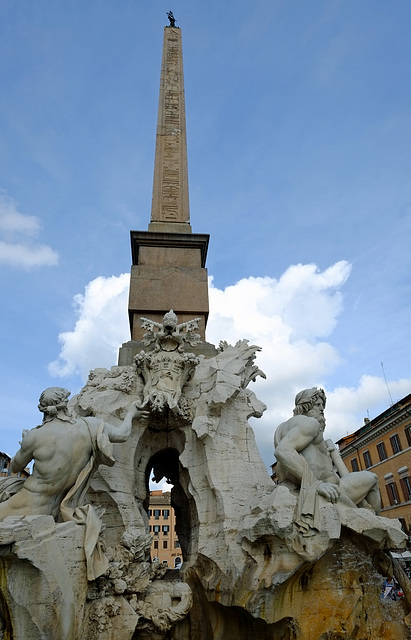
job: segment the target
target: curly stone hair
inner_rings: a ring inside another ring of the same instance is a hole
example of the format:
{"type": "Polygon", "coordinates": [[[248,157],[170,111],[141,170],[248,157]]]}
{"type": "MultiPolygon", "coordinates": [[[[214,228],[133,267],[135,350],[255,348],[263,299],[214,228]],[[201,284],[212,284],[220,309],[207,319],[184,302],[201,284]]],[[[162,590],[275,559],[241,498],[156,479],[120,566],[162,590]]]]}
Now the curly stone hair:
{"type": "Polygon", "coordinates": [[[67,400],[71,392],[64,388],[55,387],[45,389],[40,396],[39,401],[38,409],[46,415],[56,415],[58,411],[67,407],[67,400]]]}
{"type": "Polygon", "coordinates": [[[304,390],[298,393],[295,398],[295,407],[293,411],[293,415],[304,415],[311,409],[318,398],[322,398],[321,399],[325,408],[326,402],[326,396],[324,390],[313,387],[314,388],[304,390]]]}

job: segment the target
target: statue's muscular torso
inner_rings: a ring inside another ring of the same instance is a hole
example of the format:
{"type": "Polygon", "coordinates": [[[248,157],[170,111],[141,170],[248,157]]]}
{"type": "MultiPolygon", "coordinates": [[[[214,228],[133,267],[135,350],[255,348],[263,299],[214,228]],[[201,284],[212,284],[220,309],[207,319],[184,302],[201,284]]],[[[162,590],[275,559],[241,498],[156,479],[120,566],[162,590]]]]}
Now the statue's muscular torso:
{"type": "Polygon", "coordinates": [[[320,423],[315,418],[302,415],[298,415],[291,418],[279,426],[275,435],[276,456],[280,463],[280,475],[285,479],[301,481],[303,470],[298,453],[304,457],[315,478],[324,482],[338,484],[340,479],[333,469],[333,465],[324,440],[320,423]]]}
{"type": "Polygon", "coordinates": [[[306,460],[316,479],[325,482],[339,484],[339,476],[335,473],[331,459],[325,442],[322,436],[322,433],[320,433],[321,442],[314,441],[303,449],[300,453],[306,460]]]}
{"type": "Polygon", "coordinates": [[[0,505],[0,518],[10,515],[48,514],[56,516],[55,511],[68,491],[75,483],[80,473],[87,464],[92,453],[92,438],[95,434],[100,421],[95,418],[79,419],[73,423],[54,418],[52,420],[26,433],[22,441],[21,447],[13,460],[22,468],[34,458],[33,472],[25,482],[23,488],[5,502],[0,505]]]}
{"type": "Polygon", "coordinates": [[[33,473],[27,481],[26,486],[27,490],[37,491],[37,487],[43,492],[45,484],[50,492],[57,493],[73,486],[81,470],[86,466],[92,451],[92,444],[89,430],[85,421],[80,419],[74,423],[64,422],[56,418],[38,428],[29,432],[21,445],[30,448],[35,462],[33,473]],[[29,440],[26,446],[25,439],[29,440]]]}

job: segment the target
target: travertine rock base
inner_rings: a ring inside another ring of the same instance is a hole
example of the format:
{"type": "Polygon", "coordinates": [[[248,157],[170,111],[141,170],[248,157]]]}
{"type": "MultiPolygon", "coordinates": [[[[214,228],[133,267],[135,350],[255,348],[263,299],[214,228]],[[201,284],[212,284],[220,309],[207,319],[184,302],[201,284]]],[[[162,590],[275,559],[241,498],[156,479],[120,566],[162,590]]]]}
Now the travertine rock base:
{"type": "MultiPolygon", "coordinates": [[[[368,510],[320,501],[321,531],[304,539],[293,522],[298,497],[293,487],[273,485],[258,452],[248,418],[261,415],[265,408],[247,385],[261,373],[254,364],[256,349],[243,340],[234,347],[224,343],[218,351],[196,348],[197,365],[174,410],[164,405],[161,411],[151,410],[149,419],[136,421],[128,442],[114,445],[115,466],[99,468],[87,497],[96,506],[104,507],[106,555],[110,565],[106,575],[87,583],[83,544],[84,528],[73,523],[58,524],[48,515],[5,520],[0,526],[1,577],[0,616],[4,638],[19,640],[129,640],[147,638],[176,640],[287,640],[294,638],[304,640],[404,640],[409,637],[410,588],[401,602],[385,602],[380,599],[382,579],[393,567],[385,549],[404,546],[404,537],[398,522],[378,517],[368,510]],[[150,537],[148,533],[148,478],[153,467],[157,478],[164,476],[173,483],[172,498],[184,560],[181,571],[167,570],[149,561],[150,537]]],[[[141,402],[148,384],[133,364],[96,370],[70,407],[77,416],[92,415],[118,425],[133,401],[141,402]]]]}

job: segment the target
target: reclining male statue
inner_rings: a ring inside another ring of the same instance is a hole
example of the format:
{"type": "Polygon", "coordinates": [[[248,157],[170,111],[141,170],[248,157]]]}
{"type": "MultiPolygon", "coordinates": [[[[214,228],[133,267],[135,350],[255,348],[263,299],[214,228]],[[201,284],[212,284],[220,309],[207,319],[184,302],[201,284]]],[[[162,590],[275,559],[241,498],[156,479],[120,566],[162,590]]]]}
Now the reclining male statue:
{"type": "Polygon", "coordinates": [[[377,475],[369,471],[349,472],[331,440],[324,440],[323,434],[325,427],[324,413],[326,398],[324,390],[315,388],[300,391],[295,398],[294,416],[278,426],[274,436],[275,454],[277,461],[276,473],[279,481],[288,481],[300,488],[299,502],[296,520],[298,526],[303,534],[320,528],[317,495],[323,496],[327,500],[333,503],[340,501],[353,507],[357,506],[371,508],[378,515],[381,509],[381,503],[377,475]]]}
{"type": "Polygon", "coordinates": [[[147,417],[148,413],[139,409],[134,402],[130,407],[122,423],[117,427],[95,417],[73,418],[68,409],[68,399],[70,392],[63,388],[54,387],[46,389],[41,395],[38,407],[44,415],[42,424],[29,431],[24,431],[20,449],[12,459],[10,465],[13,472],[21,471],[34,459],[33,473],[26,479],[10,477],[0,481],[0,489],[2,493],[0,507],[0,522],[8,516],[51,515],[58,521],[73,521],[86,525],[87,535],[91,533],[95,548],[101,528],[101,522],[91,505],[85,505],[85,495],[93,475],[100,464],[112,466],[114,462],[111,442],[125,442],[131,433],[133,419],[137,417],[147,417]]]}

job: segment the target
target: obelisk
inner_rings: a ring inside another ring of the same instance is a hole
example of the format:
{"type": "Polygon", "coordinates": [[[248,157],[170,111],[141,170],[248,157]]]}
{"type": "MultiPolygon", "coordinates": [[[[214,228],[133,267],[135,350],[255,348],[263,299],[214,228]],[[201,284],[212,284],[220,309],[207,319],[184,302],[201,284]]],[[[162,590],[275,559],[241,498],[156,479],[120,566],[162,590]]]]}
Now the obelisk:
{"type": "Polygon", "coordinates": [[[164,32],[164,38],[159,101],[153,188],[153,193],[150,230],[159,231],[191,233],[189,205],[185,107],[181,31],[176,27],[165,27],[164,32]]]}
{"type": "Polygon", "coordinates": [[[142,316],[160,322],[166,312],[173,308],[180,323],[197,317],[201,318],[199,332],[203,340],[209,311],[207,271],[205,265],[209,239],[209,234],[193,234],[190,222],[184,88],[181,29],[171,24],[164,28],[164,36],[156,142],[151,219],[147,231],[131,231],[132,262],[129,301],[129,317],[132,342],[141,340],[143,333],[140,320],[142,316]]]}

